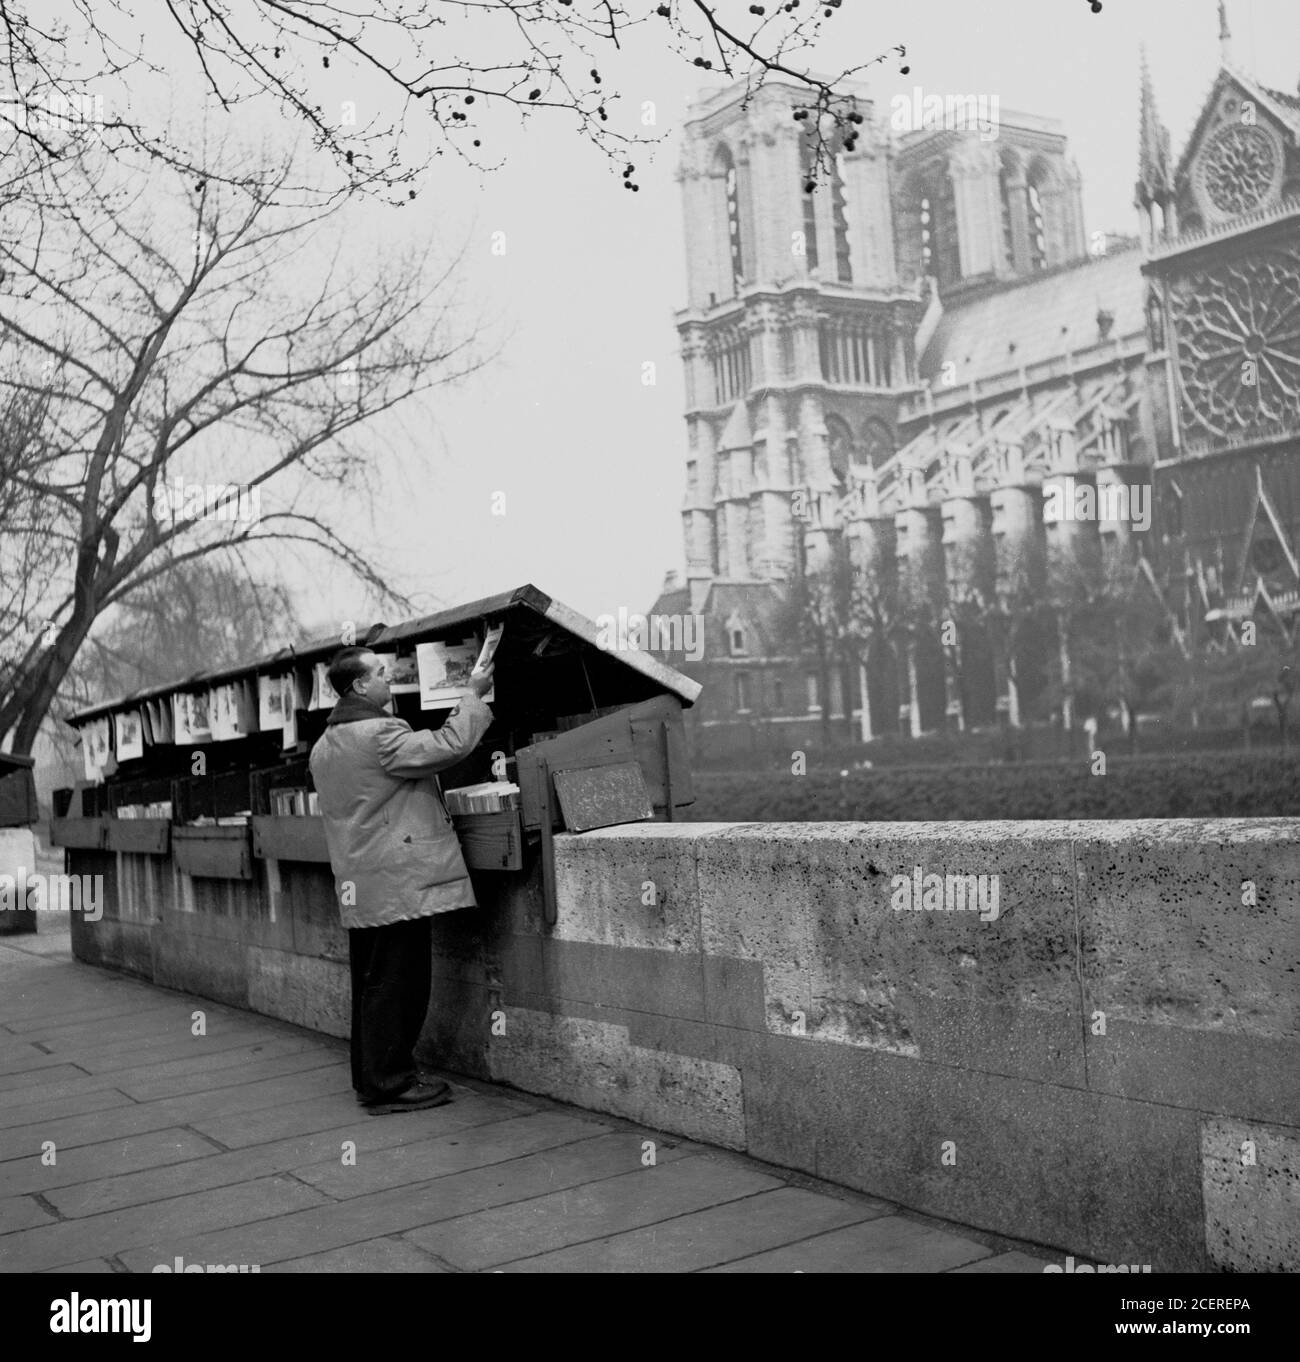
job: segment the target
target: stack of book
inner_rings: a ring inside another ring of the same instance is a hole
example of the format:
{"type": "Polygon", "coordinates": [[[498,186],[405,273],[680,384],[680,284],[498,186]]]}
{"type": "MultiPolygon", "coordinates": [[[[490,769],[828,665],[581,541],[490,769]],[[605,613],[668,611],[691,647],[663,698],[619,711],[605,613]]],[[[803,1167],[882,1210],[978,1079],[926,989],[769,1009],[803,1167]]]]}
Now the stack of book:
{"type": "Polygon", "coordinates": [[[305,816],[319,813],[318,795],[314,792],[310,792],[303,788],[284,788],[270,791],[270,800],[273,814],[277,816],[305,816]]]}
{"type": "Polygon", "coordinates": [[[151,803],[119,806],[114,812],[114,817],[120,819],[172,819],[172,805],[169,800],[151,803]]]}
{"type": "Polygon", "coordinates": [[[495,813],[519,808],[519,788],[517,784],[506,782],[486,782],[447,791],[445,797],[450,814],[474,814],[495,813]]]}

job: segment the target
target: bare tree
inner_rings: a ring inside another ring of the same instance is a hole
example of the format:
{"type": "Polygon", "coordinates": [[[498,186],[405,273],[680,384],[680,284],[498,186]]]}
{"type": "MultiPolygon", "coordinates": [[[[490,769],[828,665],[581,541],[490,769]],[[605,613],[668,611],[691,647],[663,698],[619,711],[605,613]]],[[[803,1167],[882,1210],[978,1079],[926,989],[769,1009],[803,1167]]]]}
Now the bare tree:
{"type": "Polygon", "coordinates": [[[314,507],[313,494],[362,495],[373,483],[367,448],[355,438],[401,404],[472,371],[483,361],[460,323],[450,282],[456,265],[436,269],[426,254],[357,276],[321,252],[321,229],[341,208],[285,209],[291,166],[191,182],[158,162],[143,180],[101,156],[84,155],[59,167],[51,182],[58,199],[11,202],[4,211],[0,250],[6,292],[0,294],[0,407],[27,413],[27,426],[8,427],[1,449],[0,602],[0,743],[26,753],[65,675],[100,614],[177,567],[220,551],[265,544],[309,546],[340,559],[381,597],[402,603],[386,586],[372,557],[338,534],[314,507]]]}
{"type": "Polygon", "coordinates": [[[204,671],[247,663],[249,658],[299,641],[299,630],[289,593],[279,584],[262,582],[245,564],[233,560],[234,550],[188,561],[169,570],[126,598],[106,626],[90,635],[65,683],[64,692],[74,703],[87,704],[104,695],[123,695],[204,671]]]}
{"type": "Polygon", "coordinates": [[[775,636],[792,641],[803,662],[814,669],[817,678],[820,706],[820,734],[823,750],[829,750],[833,743],[832,704],[835,692],[833,681],[838,676],[844,704],[847,739],[852,740],[851,693],[852,679],[849,667],[856,649],[852,619],[853,567],[842,535],[829,535],[825,554],[813,562],[803,534],[795,533],[794,570],[783,591],[775,617],[775,636]]]}
{"type": "MultiPolygon", "coordinates": [[[[808,120],[815,139],[814,178],[824,172],[832,144],[853,141],[863,116],[841,90],[847,78],[888,57],[906,61],[902,44],[829,78],[812,74],[803,59],[842,7],[842,0],[796,0],[750,5],[729,15],[713,0],[367,0],[350,6],[330,0],[165,0],[142,31],[128,7],[82,0],[43,0],[39,10],[21,0],[1,0],[0,34],[0,127],[44,162],[62,157],[79,129],[92,129],[113,151],[140,150],[174,164],[188,164],[185,151],[167,132],[128,114],[127,88],[163,71],[208,94],[228,113],[255,100],[310,131],[314,144],[329,154],[349,185],[406,191],[430,158],[449,152],[486,168],[499,161],[501,114],[527,120],[539,114],[561,115],[615,165],[626,163],[630,147],[656,139],[641,107],[620,118],[620,95],[600,69],[632,52],[667,51],[697,67],[745,79],[755,88],[771,75],[794,80],[808,90],[807,106],[795,115],[808,120]],[[369,118],[358,119],[358,89],[376,88],[383,98],[369,118]]],[[[631,162],[623,171],[624,184],[635,189],[631,162]]]]}

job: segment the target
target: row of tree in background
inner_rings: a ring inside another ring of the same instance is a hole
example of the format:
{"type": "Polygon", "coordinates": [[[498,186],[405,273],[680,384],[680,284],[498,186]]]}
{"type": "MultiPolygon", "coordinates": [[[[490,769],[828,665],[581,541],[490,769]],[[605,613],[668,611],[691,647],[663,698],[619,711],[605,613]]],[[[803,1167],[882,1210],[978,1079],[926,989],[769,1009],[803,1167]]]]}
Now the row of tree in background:
{"type": "MultiPolygon", "coordinates": [[[[1092,553],[1052,555],[1041,540],[1023,540],[1014,559],[1000,563],[993,543],[965,550],[937,550],[932,560],[896,560],[887,541],[838,536],[818,562],[802,552],[773,626],[776,636],[796,641],[822,697],[855,695],[868,706],[869,736],[1053,724],[1068,734],[1119,729],[1129,752],[1137,747],[1140,715],[1157,715],[1185,730],[1241,725],[1246,743],[1265,706],[1285,746],[1300,656],[1298,643],[1275,619],[1261,615],[1229,631],[1167,606],[1172,595],[1144,556],[1111,550],[1098,536],[1092,553]]],[[[867,736],[846,703],[838,723],[823,702],[820,739],[826,748],[867,736]]]]}

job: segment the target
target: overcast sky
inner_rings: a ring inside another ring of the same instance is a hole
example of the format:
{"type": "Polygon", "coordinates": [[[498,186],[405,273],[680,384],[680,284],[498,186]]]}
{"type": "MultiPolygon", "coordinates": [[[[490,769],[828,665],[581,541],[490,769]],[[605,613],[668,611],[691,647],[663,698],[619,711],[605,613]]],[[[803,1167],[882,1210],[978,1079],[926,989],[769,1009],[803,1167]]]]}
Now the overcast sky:
{"type": "MultiPolygon", "coordinates": [[[[538,119],[506,141],[506,168],[482,176],[442,158],[409,211],[375,204],[356,214],[353,229],[374,252],[408,233],[467,243],[465,289],[512,334],[500,360],[456,393],[446,393],[404,425],[411,447],[388,471],[373,534],[396,581],[432,609],[530,581],[589,615],[650,607],[667,569],[683,566],[679,509],[684,483],[683,389],[672,312],[684,303],[684,238],[675,168],[680,123],[703,73],[656,46],[648,34],[607,81],[636,106],[653,99],[665,140],[653,157],[637,154],[639,193],[626,192],[603,158],[571,132],[564,115],[538,119]],[[657,364],[656,386],[640,381],[646,360],[657,364]],[[505,492],[506,515],[491,514],[495,492],[505,492]],[[505,232],[506,254],[491,253],[496,232],[505,232]]],[[[1080,0],[848,0],[829,29],[835,48],[812,59],[818,69],[839,69],[906,43],[911,74],[900,75],[896,58],[874,68],[867,82],[880,107],[918,83],[928,92],[998,95],[1002,107],[1060,118],[1084,178],[1085,228],[1133,232],[1132,186],[1136,175],[1139,44],[1146,43],[1161,114],[1179,154],[1219,65],[1216,0],[1107,0],[1099,16],[1080,0]]],[[[1231,0],[1235,60],[1275,88],[1295,91],[1300,70],[1300,28],[1294,0],[1231,0]]],[[[311,575],[289,568],[306,623],[362,615],[360,593],[318,565],[311,575]]],[[[386,443],[373,451],[377,468],[392,458],[386,443]]]]}

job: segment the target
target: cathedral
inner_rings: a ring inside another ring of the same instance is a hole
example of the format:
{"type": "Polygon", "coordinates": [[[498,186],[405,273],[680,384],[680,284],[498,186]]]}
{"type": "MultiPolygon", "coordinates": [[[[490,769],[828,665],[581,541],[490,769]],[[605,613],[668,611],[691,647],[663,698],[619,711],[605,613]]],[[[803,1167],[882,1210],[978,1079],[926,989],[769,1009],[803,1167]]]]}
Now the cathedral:
{"type": "Polygon", "coordinates": [[[1267,88],[1234,61],[1226,6],[1219,4],[1221,64],[1187,144],[1175,159],[1143,57],[1134,200],[1140,231],[1130,238],[1085,231],[1080,177],[1062,127],[1042,117],[951,100],[931,117],[875,108],[864,87],[848,91],[863,116],[849,139],[819,139],[830,154],[815,192],[806,192],[819,145],[797,112],[808,92],[784,82],[710,92],[690,108],[679,170],[686,226],[688,305],[676,315],[686,377],[685,579],[671,572],[651,613],[703,620],[704,658],[677,664],[705,684],[696,719],[722,746],[744,745],[758,722],[798,741],[811,728],[861,740],[1047,721],[1075,725],[1070,678],[1083,661],[1068,629],[1042,609],[1070,572],[1121,572],[1139,606],[1180,646],[1197,636],[1231,647],[1248,619],[1296,638],[1300,602],[1300,96],[1267,88]]]}

